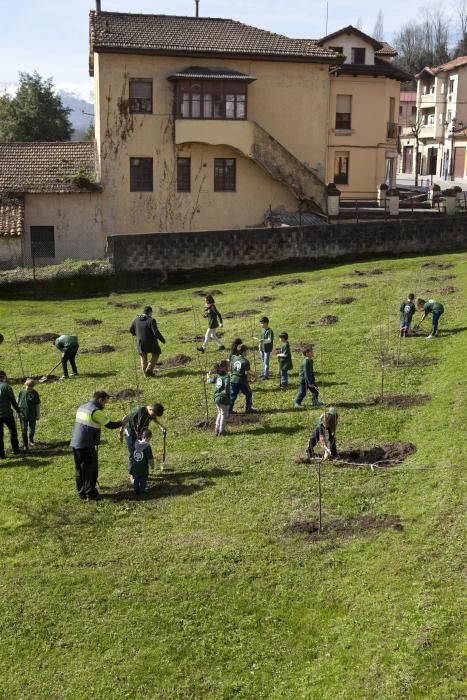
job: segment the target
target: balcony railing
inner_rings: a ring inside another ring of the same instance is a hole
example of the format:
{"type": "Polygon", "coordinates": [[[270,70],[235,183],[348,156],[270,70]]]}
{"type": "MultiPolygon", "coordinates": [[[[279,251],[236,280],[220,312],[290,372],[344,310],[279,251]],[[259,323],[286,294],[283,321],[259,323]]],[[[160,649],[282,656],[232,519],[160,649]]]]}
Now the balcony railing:
{"type": "Polygon", "coordinates": [[[396,140],[398,135],[398,124],[393,122],[388,122],[387,125],[387,131],[386,138],[392,140],[396,140]]]}

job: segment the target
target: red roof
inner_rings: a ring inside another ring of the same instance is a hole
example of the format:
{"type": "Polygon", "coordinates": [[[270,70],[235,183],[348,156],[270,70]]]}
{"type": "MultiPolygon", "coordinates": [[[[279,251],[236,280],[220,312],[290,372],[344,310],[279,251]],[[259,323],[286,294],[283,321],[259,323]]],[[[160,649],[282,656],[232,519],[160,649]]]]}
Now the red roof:
{"type": "Polygon", "coordinates": [[[401,91],[400,96],[400,102],[416,102],[416,98],[417,94],[416,92],[406,91],[401,91]]]}

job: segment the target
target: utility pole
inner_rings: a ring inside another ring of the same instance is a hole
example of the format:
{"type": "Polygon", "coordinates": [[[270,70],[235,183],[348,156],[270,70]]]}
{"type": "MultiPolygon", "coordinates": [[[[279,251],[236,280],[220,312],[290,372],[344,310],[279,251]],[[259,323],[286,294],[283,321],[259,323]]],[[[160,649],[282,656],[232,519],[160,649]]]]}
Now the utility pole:
{"type": "Polygon", "coordinates": [[[325,32],[325,36],[327,36],[328,32],[328,26],[329,8],[329,4],[328,0],[326,0],[326,13],[325,32]]]}
{"type": "Polygon", "coordinates": [[[195,15],[198,19],[199,15],[199,4],[200,0],[195,0],[196,8],[196,13],[195,15]]]}

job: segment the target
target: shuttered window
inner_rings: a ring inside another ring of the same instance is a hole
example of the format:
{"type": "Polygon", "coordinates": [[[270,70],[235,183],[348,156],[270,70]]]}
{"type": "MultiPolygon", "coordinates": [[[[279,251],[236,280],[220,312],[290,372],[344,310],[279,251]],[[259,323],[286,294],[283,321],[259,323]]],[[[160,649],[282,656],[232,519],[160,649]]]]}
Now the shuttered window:
{"type": "Polygon", "coordinates": [[[335,129],[351,129],[352,95],[336,95],[336,116],[335,129]]]}

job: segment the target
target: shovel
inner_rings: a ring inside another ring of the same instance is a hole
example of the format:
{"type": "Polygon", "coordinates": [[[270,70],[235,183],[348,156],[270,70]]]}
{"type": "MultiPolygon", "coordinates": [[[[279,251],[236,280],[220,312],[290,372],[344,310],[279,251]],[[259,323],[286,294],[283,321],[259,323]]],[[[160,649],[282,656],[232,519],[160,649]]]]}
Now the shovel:
{"type": "Polygon", "coordinates": [[[49,373],[41,377],[38,381],[40,383],[46,383],[48,380],[52,372],[61,364],[61,359],[49,372],[49,373]]]}
{"type": "Polygon", "coordinates": [[[167,430],[163,430],[163,454],[161,466],[161,471],[163,471],[165,466],[169,465],[166,461],[166,442],[167,430]]]}

